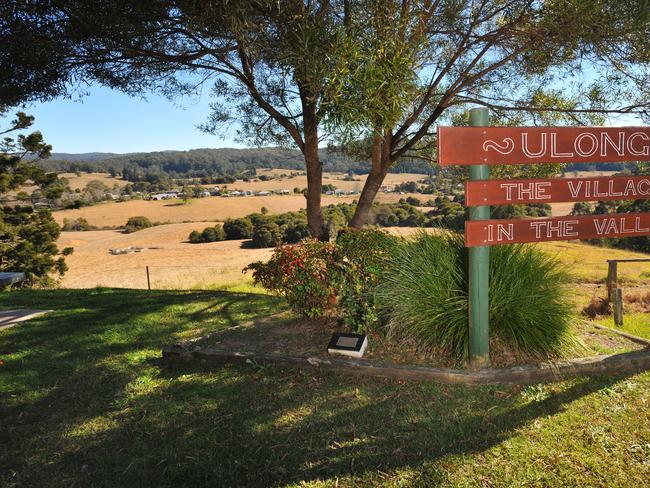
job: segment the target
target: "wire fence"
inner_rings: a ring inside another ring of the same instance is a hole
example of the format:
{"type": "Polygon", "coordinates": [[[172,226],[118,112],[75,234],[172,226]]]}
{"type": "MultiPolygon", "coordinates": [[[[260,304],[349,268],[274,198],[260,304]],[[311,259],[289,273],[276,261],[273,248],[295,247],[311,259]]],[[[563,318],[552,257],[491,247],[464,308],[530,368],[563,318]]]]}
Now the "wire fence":
{"type": "MultiPolygon", "coordinates": [[[[252,278],[250,273],[243,273],[245,264],[238,263],[218,265],[142,264],[131,266],[103,266],[90,263],[86,266],[77,266],[64,276],[62,286],[69,288],[91,288],[101,286],[110,287],[144,289],[207,290],[232,285],[251,282],[252,278]]],[[[580,262],[573,266],[575,283],[586,289],[601,288],[606,289],[608,264],[605,260],[595,262],[580,262]],[[585,271],[585,267],[598,266],[598,278],[591,270],[585,271]]],[[[627,266],[618,276],[622,286],[627,290],[650,289],[650,274],[641,273],[632,266],[627,266]]]]}
{"type": "Polygon", "coordinates": [[[114,287],[121,288],[150,289],[166,289],[189,290],[212,289],[223,286],[237,284],[251,280],[250,274],[243,274],[243,266],[221,266],[207,265],[203,266],[163,265],[140,265],[142,266],[119,267],[101,267],[81,269],[78,268],[64,277],[62,285],[68,288],[114,287]]]}

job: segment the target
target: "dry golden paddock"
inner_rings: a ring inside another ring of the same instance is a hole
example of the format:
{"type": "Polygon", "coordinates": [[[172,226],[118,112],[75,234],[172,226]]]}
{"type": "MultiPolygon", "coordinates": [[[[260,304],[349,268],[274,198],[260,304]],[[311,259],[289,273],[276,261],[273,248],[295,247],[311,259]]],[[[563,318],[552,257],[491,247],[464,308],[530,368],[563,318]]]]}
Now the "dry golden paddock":
{"type": "MultiPolygon", "coordinates": [[[[272,195],[261,197],[209,197],[193,200],[185,204],[180,200],[148,201],[137,200],[126,202],[108,202],[84,208],[53,212],[56,219],[60,224],[65,219],[86,218],[91,225],[99,227],[116,227],[123,226],[129,217],[141,215],[153,221],[170,223],[189,222],[220,221],[233,217],[240,217],[260,210],[263,205],[272,213],[279,213],[299,210],[305,207],[305,199],[301,194],[293,194],[293,188],[304,188],[307,184],[304,172],[279,169],[258,169],[258,175],[274,175],[275,179],[264,181],[237,182],[226,186],[231,190],[245,190],[256,191],[285,189],[291,191],[291,195],[272,195]]],[[[80,177],[72,174],[61,174],[68,179],[71,188],[83,188],[89,181],[98,180],[110,187],[116,184],[123,186],[126,182],[103,173],[82,173],[80,177]]],[[[323,184],[329,184],[346,191],[362,189],[366,176],[354,176],[360,181],[345,181],[345,173],[324,173],[323,184]]],[[[427,176],[421,174],[388,174],[384,185],[391,187],[404,182],[419,181],[427,176]]],[[[433,199],[434,195],[380,193],[377,198],[378,202],[390,203],[409,196],[414,196],[422,200],[433,199]]],[[[555,203],[551,205],[554,216],[569,215],[574,203],[555,203]]],[[[354,201],[355,196],[336,197],[332,196],[323,196],[323,205],[354,201]]],[[[603,176],[614,174],[614,172],[575,172],[567,173],[566,177],[603,176]]],[[[217,185],[204,185],[208,187],[217,185]]]]}
{"type": "MultiPolygon", "coordinates": [[[[74,254],[66,259],[70,269],[61,282],[63,286],[73,288],[104,286],[143,288],[147,286],[145,267],[149,265],[151,282],[154,288],[203,288],[242,280],[241,269],[252,261],[269,258],[271,249],[249,249],[240,241],[228,241],[196,245],[185,242],[191,230],[199,230],[231,217],[238,217],[259,211],[263,205],[272,213],[298,210],[306,206],[303,195],[282,195],[243,197],[209,197],[192,200],[186,204],[179,200],[155,201],[134,200],[129,202],[100,204],[80,209],[54,212],[56,219],[84,217],[96,227],[116,227],[124,225],[129,216],[143,215],[154,221],[170,223],[127,235],[115,230],[83,232],[63,232],[59,241],[60,247],[74,246],[74,254]],[[141,252],[113,256],[108,250],[130,247],[148,248],[141,252]]],[[[565,242],[541,243],[544,249],[556,254],[572,268],[578,282],[582,282],[579,301],[588,300],[591,295],[602,294],[597,283],[605,278],[607,271],[606,259],[641,256],[630,252],[565,242]]],[[[258,175],[265,174],[284,177],[268,181],[238,182],[228,185],[229,189],[254,190],[292,189],[307,186],[303,171],[277,170],[258,170],[258,175]]],[[[645,284],[650,273],[650,264],[636,264],[620,266],[621,279],[645,284]]],[[[88,181],[100,179],[108,186],[125,183],[106,174],[93,173],[80,176],[66,173],[72,187],[83,187],[88,181]]],[[[344,174],[326,173],[324,181],[344,190],[357,189],[366,177],[359,177],[362,181],[343,181],[344,174]]],[[[404,182],[421,180],[425,176],[420,174],[390,174],[385,183],[391,186],[404,182]]],[[[567,215],[573,207],[573,203],[553,203],[553,215],[567,215]]],[[[353,196],[343,197],[323,196],[323,204],[350,202],[358,197],[353,196]]],[[[389,194],[380,193],[378,201],[393,202],[408,195],[389,194]]],[[[567,173],[568,177],[607,175],[613,172],[567,173]]],[[[410,235],[418,229],[395,228],[390,231],[398,235],[410,235]]],[[[430,195],[414,195],[423,200],[434,197],[430,195]]]]}
{"type": "Polygon", "coordinates": [[[83,189],[90,181],[99,181],[103,183],[108,187],[112,189],[115,184],[121,187],[127,186],[128,182],[119,178],[112,177],[107,173],[79,173],[79,175],[72,173],[59,173],[59,177],[64,178],[68,181],[68,184],[72,190],[83,189]]]}
{"type": "MultiPolygon", "coordinates": [[[[186,203],[178,199],[158,201],[150,201],[136,200],[124,202],[108,202],[78,209],[58,211],[53,215],[60,224],[65,219],[86,218],[90,224],[101,228],[123,226],[129,217],[143,215],[152,221],[170,223],[189,222],[220,221],[233,217],[240,217],[259,211],[264,206],[272,213],[295,211],[305,208],[305,197],[301,194],[286,195],[278,195],[242,197],[209,197],[194,199],[186,203]]],[[[286,189],[292,192],[294,187],[304,188],[307,184],[305,175],[267,181],[249,182],[238,181],[226,186],[230,189],[258,191],[270,189],[286,189]]],[[[359,178],[363,181],[342,181],[345,175],[328,173],[324,179],[324,184],[333,183],[338,189],[351,190],[362,187],[365,176],[359,178]]],[[[418,174],[389,174],[384,185],[391,186],[404,182],[422,180],[426,175],[418,174]]],[[[336,197],[323,195],[323,205],[351,202],[359,196],[336,197]]],[[[394,202],[410,194],[380,193],[377,200],[381,202],[394,202]]],[[[286,170],[268,170],[259,174],[291,174],[286,170]]],[[[432,195],[413,195],[426,201],[432,195]]],[[[103,181],[110,186],[108,181],[119,181],[111,178],[103,181]]],[[[71,184],[76,181],[72,179],[71,184]]]]}
{"type": "Polygon", "coordinates": [[[59,240],[59,247],[74,247],[74,253],[66,259],[69,269],[62,281],[62,286],[69,288],[86,288],[98,286],[129,288],[147,288],[146,266],[150,266],[150,276],[153,288],[171,288],[182,289],[234,282],[242,279],[241,270],[252,261],[268,259],[273,249],[241,249],[242,241],[226,241],[202,244],[190,244],[185,241],[192,230],[201,229],[216,222],[171,224],[150,228],[131,234],[124,234],[115,230],[80,232],[63,232],[59,240]],[[144,251],[112,256],[110,249],[122,249],[130,246],[148,248],[144,251]]]}
{"type": "MultiPolygon", "coordinates": [[[[226,241],[203,244],[192,244],[185,242],[191,230],[200,230],[216,222],[168,224],[147,229],[131,234],[125,234],[113,230],[82,232],[63,232],[59,240],[59,247],[74,247],[74,253],[65,259],[70,269],[62,279],[62,286],[72,288],[86,288],[100,286],[139,288],[147,288],[145,267],[149,265],[152,287],[172,289],[203,288],[236,282],[242,279],[241,271],[249,262],[268,259],[273,249],[253,249],[246,247],[245,241],[226,241]],[[144,251],[120,255],[110,255],[110,249],[126,248],[130,246],[148,248],[144,251]]],[[[539,244],[545,250],[556,255],[571,268],[577,282],[581,282],[585,286],[580,286],[580,301],[588,301],[591,295],[602,293],[598,288],[607,273],[607,259],[641,257],[648,257],[643,254],[570,242],[551,242],[539,244]]],[[[647,283],[650,272],[650,263],[631,263],[619,267],[619,275],[622,281],[637,284],[647,283]]],[[[389,231],[397,235],[406,236],[422,230],[413,228],[390,228],[389,231]]]]}

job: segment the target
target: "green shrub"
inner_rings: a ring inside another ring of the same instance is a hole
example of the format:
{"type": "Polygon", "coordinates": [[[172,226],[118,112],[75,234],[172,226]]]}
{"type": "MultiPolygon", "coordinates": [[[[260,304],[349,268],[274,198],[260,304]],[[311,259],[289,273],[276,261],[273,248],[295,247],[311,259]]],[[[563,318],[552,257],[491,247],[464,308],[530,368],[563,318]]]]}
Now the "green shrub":
{"type": "Polygon", "coordinates": [[[259,262],[251,264],[246,270],[253,270],[254,280],[272,292],[285,296],[293,309],[309,317],[316,317],[326,314],[338,313],[349,328],[360,330],[368,330],[376,322],[377,318],[373,297],[373,292],[384,263],[397,239],[382,231],[374,229],[348,230],[342,233],[334,243],[326,243],[311,239],[304,239],[300,244],[280,247],[275,250],[271,259],[266,263],[259,262]]]}
{"type": "Polygon", "coordinates": [[[253,245],[258,248],[272,247],[279,246],[282,242],[282,233],[279,226],[275,223],[270,221],[265,222],[263,221],[254,226],[252,238],[253,245]]]}
{"type": "Polygon", "coordinates": [[[192,243],[205,243],[221,241],[225,240],[225,233],[221,225],[217,225],[217,226],[205,228],[202,232],[192,231],[187,239],[192,243]]]}
{"type": "MultiPolygon", "coordinates": [[[[425,345],[443,348],[458,359],[467,358],[469,337],[468,328],[468,253],[461,236],[451,233],[436,235],[422,233],[414,240],[405,242],[395,247],[390,262],[377,287],[375,297],[391,334],[414,337],[425,345]]],[[[492,247],[490,255],[490,331],[492,339],[496,338],[516,350],[533,354],[560,355],[569,340],[571,308],[565,299],[563,287],[570,279],[559,261],[533,246],[511,245],[492,247]]]]}
{"type": "Polygon", "coordinates": [[[341,233],[336,241],[338,260],[342,270],[340,282],[339,301],[339,312],[344,322],[348,327],[360,331],[367,331],[374,326],[378,318],[374,297],[374,291],[391,251],[398,242],[396,238],[385,232],[377,229],[350,230],[341,233]]]}
{"type": "Polygon", "coordinates": [[[136,216],[128,219],[123,233],[131,233],[151,227],[154,225],[147,217],[141,216],[136,216]]]}
{"type": "Polygon", "coordinates": [[[89,231],[98,229],[94,226],[90,225],[88,221],[84,217],[80,217],[76,219],[64,219],[62,229],[64,231],[89,231]]]}
{"type": "Polygon", "coordinates": [[[286,224],[283,228],[283,242],[292,244],[297,243],[306,238],[310,236],[309,230],[308,226],[306,222],[298,221],[294,221],[286,224]]]}
{"type": "Polygon", "coordinates": [[[198,243],[202,242],[201,239],[201,234],[199,231],[195,230],[191,232],[188,238],[189,242],[194,243],[198,243]]]}
{"type": "Polygon", "coordinates": [[[216,226],[214,227],[209,227],[204,229],[201,234],[201,242],[207,243],[221,241],[225,240],[225,234],[223,228],[220,226],[216,226]]]}
{"type": "Polygon", "coordinates": [[[249,218],[243,217],[244,218],[228,219],[223,223],[223,229],[225,233],[226,239],[230,240],[249,239],[252,237],[253,229],[253,224],[249,218]]]}
{"type": "Polygon", "coordinates": [[[336,263],[336,248],[332,243],[309,239],[298,245],[287,245],[277,248],[268,262],[258,262],[250,264],[244,271],[253,271],[253,278],[256,284],[260,284],[269,290],[285,297],[292,309],[310,318],[320,317],[335,308],[338,288],[340,270],[336,263]]]}

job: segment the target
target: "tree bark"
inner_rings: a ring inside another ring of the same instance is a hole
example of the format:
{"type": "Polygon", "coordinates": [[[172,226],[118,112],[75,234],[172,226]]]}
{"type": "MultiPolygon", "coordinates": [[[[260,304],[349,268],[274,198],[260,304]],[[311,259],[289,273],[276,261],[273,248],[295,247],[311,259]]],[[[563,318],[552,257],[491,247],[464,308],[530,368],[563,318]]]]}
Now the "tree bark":
{"type": "Polygon", "coordinates": [[[318,125],[316,116],[304,116],[304,140],[303,155],[305,160],[307,175],[307,191],[306,195],[307,205],[307,220],[310,233],[313,237],[323,241],[329,240],[329,233],[324,221],[321,207],[322,189],[322,164],[319,158],[318,141],[318,125]]]}
{"type": "Polygon", "coordinates": [[[350,227],[358,229],[367,223],[374,200],[381,187],[391,165],[390,153],[391,139],[391,134],[389,132],[384,135],[377,133],[373,138],[371,170],[366,180],[356,207],[354,215],[349,224],[350,227]]]}

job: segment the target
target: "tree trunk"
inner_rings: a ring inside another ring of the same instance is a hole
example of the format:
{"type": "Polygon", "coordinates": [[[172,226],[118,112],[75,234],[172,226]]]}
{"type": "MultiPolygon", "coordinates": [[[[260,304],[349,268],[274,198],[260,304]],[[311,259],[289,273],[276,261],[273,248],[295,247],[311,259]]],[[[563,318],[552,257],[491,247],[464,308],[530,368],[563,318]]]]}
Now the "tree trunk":
{"type": "Polygon", "coordinates": [[[367,223],[375,198],[381,187],[391,165],[390,156],[390,142],[391,136],[389,132],[384,138],[381,134],[376,134],[373,139],[372,156],[372,163],[371,170],[367,178],[362,191],[353,217],[350,222],[349,226],[353,228],[360,228],[367,223]]]}
{"type": "Polygon", "coordinates": [[[305,117],[305,130],[304,128],[305,139],[303,153],[306,165],[307,177],[307,191],[306,195],[307,205],[307,217],[309,230],[312,237],[316,238],[322,241],[329,240],[329,233],[324,221],[321,206],[322,184],[322,164],[319,159],[318,146],[318,139],[317,124],[313,124],[307,123],[309,118],[305,117]]]}

